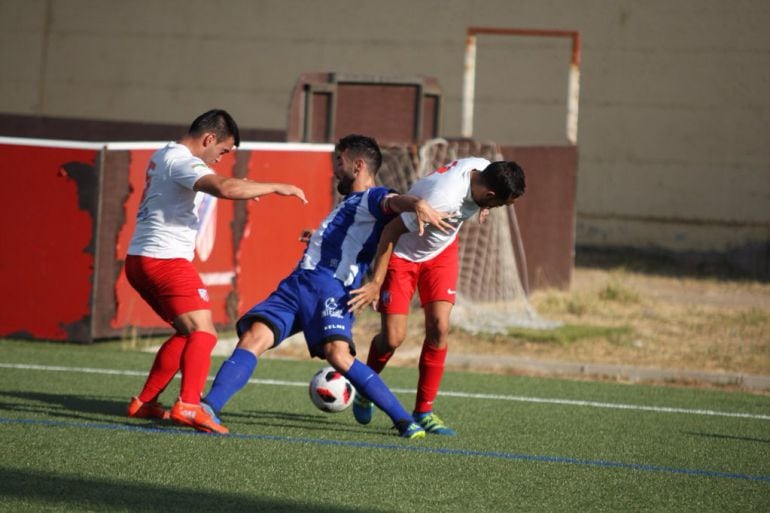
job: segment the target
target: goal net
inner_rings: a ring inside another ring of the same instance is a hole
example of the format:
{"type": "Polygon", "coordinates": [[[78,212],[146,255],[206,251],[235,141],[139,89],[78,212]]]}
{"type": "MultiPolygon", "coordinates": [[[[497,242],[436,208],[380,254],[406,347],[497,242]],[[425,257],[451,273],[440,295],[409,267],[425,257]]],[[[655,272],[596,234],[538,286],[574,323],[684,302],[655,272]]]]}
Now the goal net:
{"type": "MultiPolygon", "coordinates": [[[[452,313],[452,325],[473,333],[507,333],[511,327],[544,328],[556,327],[558,323],[546,320],[539,316],[529,301],[521,277],[527,277],[523,246],[519,233],[514,206],[491,209],[485,224],[479,224],[477,216],[463,223],[459,236],[459,272],[456,303],[452,313]]],[[[453,160],[473,156],[482,157],[492,161],[503,160],[496,144],[468,140],[452,141],[433,139],[418,148],[411,146],[396,146],[383,149],[383,165],[378,175],[378,181],[385,185],[404,192],[418,179],[453,160]]]]}

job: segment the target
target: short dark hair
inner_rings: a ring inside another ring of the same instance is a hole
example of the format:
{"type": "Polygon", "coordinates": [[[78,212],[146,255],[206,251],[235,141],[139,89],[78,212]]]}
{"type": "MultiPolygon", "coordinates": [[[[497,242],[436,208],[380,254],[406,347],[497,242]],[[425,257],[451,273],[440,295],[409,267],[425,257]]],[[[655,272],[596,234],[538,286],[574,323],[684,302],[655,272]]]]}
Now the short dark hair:
{"type": "Polygon", "coordinates": [[[238,126],[233,118],[227,111],[220,109],[212,109],[198,116],[192,123],[188,131],[189,136],[197,137],[208,132],[214,133],[218,141],[222,141],[230,137],[234,137],[234,145],[237,147],[240,143],[240,138],[238,126]]]}
{"type": "Polygon", "coordinates": [[[519,197],[524,194],[525,188],[525,177],[523,169],[514,161],[497,161],[490,164],[483,170],[480,176],[487,187],[494,192],[496,197],[505,202],[519,197]]]}
{"type": "Polygon", "coordinates": [[[342,153],[347,149],[353,158],[361,158],[366,162],[369,169],[375,176],[382,164],[382,155],[378,144],[373,138],[357,134],[350,134],[340,139],[334,148],[338,153],[342,153]]]}

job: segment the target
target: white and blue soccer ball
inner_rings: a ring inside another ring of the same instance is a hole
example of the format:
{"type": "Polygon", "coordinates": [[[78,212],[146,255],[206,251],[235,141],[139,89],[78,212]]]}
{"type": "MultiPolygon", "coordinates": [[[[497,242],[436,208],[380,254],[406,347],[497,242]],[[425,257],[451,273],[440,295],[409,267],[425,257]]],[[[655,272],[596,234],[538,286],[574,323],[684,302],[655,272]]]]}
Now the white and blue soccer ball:
{"type": "Polygon", "coordinates": [[[316,372],[309,384],[309,393],[311,400],[316,407],[325,412],[334,413],[343,411],[351,405],[355,396],[355,389],[350,382],[346,379],[344,375],[332,367],[328,366],[316,372]]]}

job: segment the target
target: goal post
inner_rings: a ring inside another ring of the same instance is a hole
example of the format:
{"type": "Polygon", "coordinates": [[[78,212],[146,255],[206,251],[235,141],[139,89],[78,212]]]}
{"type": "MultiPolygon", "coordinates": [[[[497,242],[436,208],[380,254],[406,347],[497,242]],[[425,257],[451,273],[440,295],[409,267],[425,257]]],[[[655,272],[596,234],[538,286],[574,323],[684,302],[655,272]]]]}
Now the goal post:
{"type": "Polygon", "coordinates": [[[465,49],[462,100],[462,114],[461,133],[463,137],[471,138],[473,134],[473,124],[474,118],[477,42],[478,35],[517,36],[567,38],[571,39],[571,50],[570,67],[567,90],[566,136],[569,143],[573,145],[577,144],[578,115],[580,72],[580,59],[581,45],[579,32],[567,30],[531,29],[510,28],[471,27],[467,29],[465,49]]]}

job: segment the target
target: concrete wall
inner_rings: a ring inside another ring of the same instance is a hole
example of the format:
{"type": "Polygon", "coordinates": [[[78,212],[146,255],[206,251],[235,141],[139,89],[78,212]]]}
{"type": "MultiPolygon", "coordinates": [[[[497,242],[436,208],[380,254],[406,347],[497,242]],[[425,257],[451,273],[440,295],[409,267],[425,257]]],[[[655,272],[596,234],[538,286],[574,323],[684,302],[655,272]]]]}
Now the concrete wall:
{"type": "MultiPolygon", "coordinates": [[[[444,103],[441,131],[445,136],[459,136],[464,40],[467,26],[570,29],[580,31],[583,43],[580,111],[577,228],[577,245],[624,246],[706,254],[731,254],[770,270],[770,3],[766,0],[410,0],[368,1],[234,0],[230,1],[0,0],[0,113],[183,124],[200,111],[217,105],[231,110],[243,127],[286,130],[289,95],[300,73],[314,71],[436,76],[442,87],[444,103]]],[[[569,53],[568,40],[479,36],[475,137],[510,145],[565,145],[566,88],[569,53]]]]}

